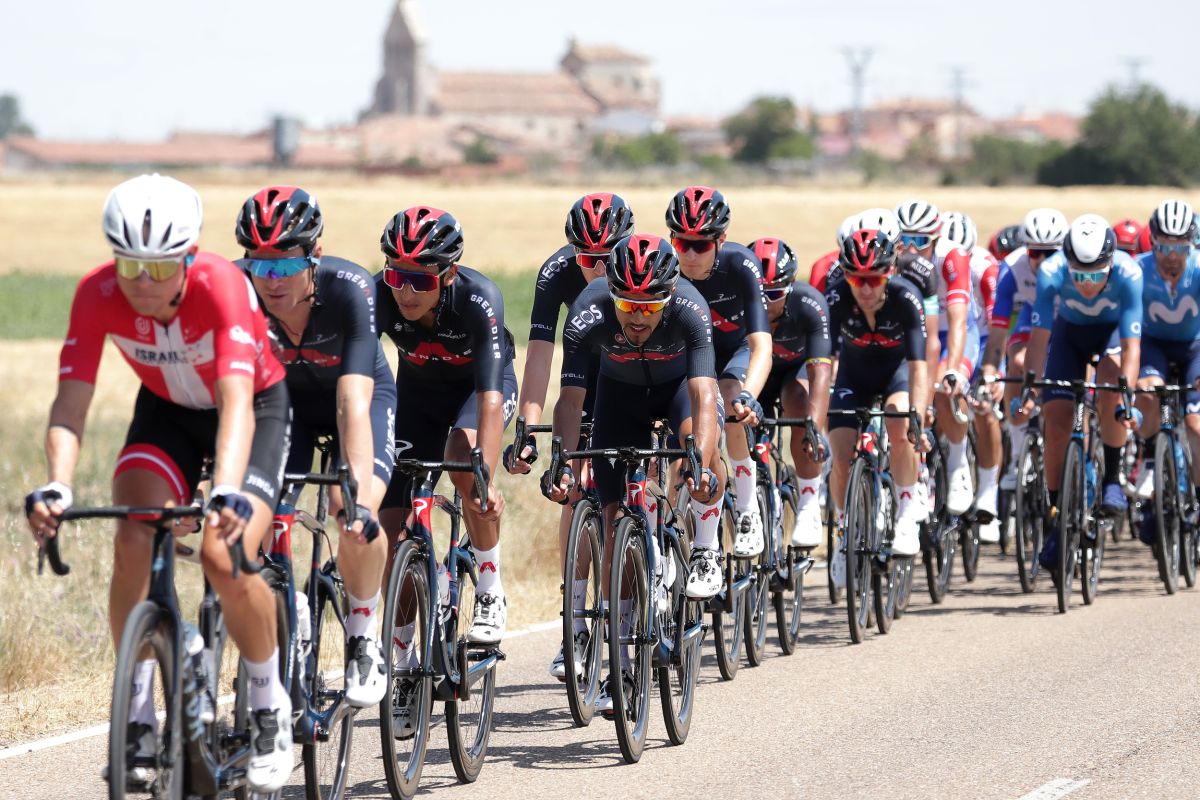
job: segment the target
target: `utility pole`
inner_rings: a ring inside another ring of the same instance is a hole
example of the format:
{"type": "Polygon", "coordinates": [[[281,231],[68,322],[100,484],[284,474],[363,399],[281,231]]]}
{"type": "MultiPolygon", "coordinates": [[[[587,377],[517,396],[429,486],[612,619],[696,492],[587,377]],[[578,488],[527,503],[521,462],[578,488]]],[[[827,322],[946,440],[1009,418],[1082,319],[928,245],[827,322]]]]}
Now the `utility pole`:
{"type": "Polygon", "coordinates": [[[1141,67],[1146,63],[1146,59],[1138,57],[1126,57],[1121,60],[1126,64],[1129,71],[1129,85],[1131,90],[1136,90],[1142,85],[1141,74],[1141,67]]]}
{"type": "Polygon", "coordinates": [[[864,47],[857,50],[848,47],[842,49],[851,73],[852,93],[852,107],[850,131],[851,136],[852,154],[856,156],[861,152],[861,138],[863,131],[863,91],[865,80],[865,70],[874,52],[873,48],[864,47]]]}
{"type": "Polygon", "coordinates": [[[955,118],[954,141],[954,156],[955,160],[963,158],[965,154],[964,133],[965,97],[966,82],[965,68],[960,65],[951,66],[952,86],[955,118]]]}

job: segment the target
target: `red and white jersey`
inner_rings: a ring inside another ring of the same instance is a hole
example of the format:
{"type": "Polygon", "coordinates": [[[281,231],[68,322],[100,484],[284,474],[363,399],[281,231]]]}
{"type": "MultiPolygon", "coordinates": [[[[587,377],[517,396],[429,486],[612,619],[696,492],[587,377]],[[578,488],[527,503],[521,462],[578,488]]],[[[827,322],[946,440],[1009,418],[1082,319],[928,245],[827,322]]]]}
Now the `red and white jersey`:
{"type": "Polygon", "coordinates": [[[973,292],[971,272],[971,254],[963,248],[953,247],[944,251],[935,251],[933,258],[938,286],[939,320],[939,332],[948,331],[948,307],[961,304],[968,304],[967,325],[968,329],[977,323],[978,315],[973,298],[973,292]]]}
{"type": "Polygon", "coordinates": [[[980,319],[986,331],[991,319],[996,297],[999,274],[999,263],[987,249],[976,245],[971,252],[970,266],[974,301],[980,313],[980,319]]]}
{"type": "Polygon", "coordinates": [[[110,336],[145,387],[163,399],[189,409],[215,409],[215,382],[228,374],[253,377],[255,394],[284,379],[285,371],[270,347],[268,327],[250,282],[238,268],[219,255],[201,251],[188,269],[185,292],[175,315],[167,325],[135,312],[118,286],[115,265],[111,261],[89,272],[79,283],[72,306],[69,329],[60,354],[59,379],[95,383],[106,335],[110,336]]]}

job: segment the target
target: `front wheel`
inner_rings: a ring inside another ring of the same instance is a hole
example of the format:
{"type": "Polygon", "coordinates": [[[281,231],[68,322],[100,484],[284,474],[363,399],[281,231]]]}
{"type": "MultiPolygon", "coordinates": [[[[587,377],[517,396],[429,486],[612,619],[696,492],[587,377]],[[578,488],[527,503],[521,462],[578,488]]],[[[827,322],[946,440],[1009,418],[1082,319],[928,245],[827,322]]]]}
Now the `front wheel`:
{"type": "Polygon", "coordinates": [[[1155,550],[1159,574],[1168,595],[1177,592],[1180,569],[1180,551],[1181,517],[1179,499],[1179,486],[1174,449],[1175,441],[1170,435],[1160,431],[1156,438],[1154,485],[1154,512],[1157,531],[1155,550]]]}
{"type": "Polygon", "coordinates": [[[564,573],[562,617],[562,639],[567,697],[572,719],[577,727],[586,727],[594,716],[603,666],[602,545],[601,518],[595,505],[586,499],[575,505],[568,541],[564,573]]]}
{"type": "Polygon", "coordinates": [[[733,540],[736,535],[736,520],[730,505],[724,505],[721,514],[721,533],[725,555],[725,575],[724,586],[720,593],[710,601],[712,612],[712,624],[718,669],[723,680],[734,680],[739,669],[743,636],[743,618],[746,613],[746,593],[743,581],[749,568],[749,560],[733,558],[732,553],[733,540]]]}
{"type": "Polygon", "coordinates": [[[670,663],[660,666],[657,671],[659,694],[668,737],[672,744],[681,745],[686,741],[694,714],[695,690],[700,667],[704,620],[703,602],[688,599],[685,590],[690,549],[685,538],[679,540],[681,550],[670,544],[663,556],[673,560],[675,581],[667,588],[670,600],[670,613],[659,617],[666,623],[661,626],[660,637],[678,648],[672,650],[670,663]]]}
{"type": "Polygon", "coordinates": [[[1021,588],[1024,593],[1034,592],[1040,569],[1038,558],[1043,544],[1045,514],[1048,503],[1045,486],[1040,447],[1035,436],[1027,435],[1023,443],[1018,460],[1013,514],[1014,524],[1014,546],[1021,588]]]}
{"type": "Polygon", "coordinates": [[[337,595],[333,596],[325,583],[309,586],[307,593],[315,609],[311,617],[311,650],[307,656],[304,678],[311,711],[317,715],[326,717],[325,730],[319,732],[314,741],[303,746],[303,758],[307,800],[335,800],[342,797],[347,785],[349,758],[354,726],[354,713],[345,703],[343,669],[344,664],[346,603],[340,581],[331,583],[337,595]]]}
{"type": "MultiPolygon", "coordinates": [[[[773,595],[778,637],[781,651],[788,656],[795,651],[802,617],[805,572],[811,562],[800,550],[789,546],[782,548],[781,556],[782,560],[778,568],[778,579],[781,586],[773,595]]],[[[789,537],[796,520],[796,502],[793,482],[791,491],[782,493],[782,529],[784,537],[789,537]]]]}
{"type": "Polygon", "coordinates": [[[858,458],[853,465],[846,496],[846,520],[844,540],[846,564],[846,580],[845,593],[848,621],[851,640],[857,644],[865,640],[870,612],[871,568],[869,549],[873,537],[874,519],[875,514],[870,495],[871,478],[869,465],[865,458],[858,458]]]}
{"type": "Polygon", "coordinates": [[[627,763],[636,763],[640,758],[647,740],[649,717],[649,694],[651,686],[652,646],[650,642],[650,593],[644,535],[637,517],[629,516],[621,519],[616,528],[610,577],[609,610],[608,618],[609,634],[610,694],[613,704],[612,715],[622,756],[627,763]]]}
{"type": "Polygon", "coordinates": [[[743,617],[744,639],[748,664],[753,667],[761,664],[764,658],[770,607],[770,584],[774,569],[770,566],[772,550],[779,550],[774,536],[773,517],[770,513],[769,500],[766,487],[759,485],[755,491],[761,517],[767,530],[765,546],[758,557],[749,563],[749,585],[746,593],[745,612],[743,617]]]}
{"type": "Polygon", "coordinates": [[[1068,446],[1064,466],[1062,486],[1060,493],[1059,523],[1057,600],[1059,612],[1066,613],[1069,609],[1080,539],[1083,533],[1087,511],[1085,477],[1082,445],[1072,441],[1068,446]]]}
{"type": "MultiPolygon", "coordinates": [[[[827,566],[835,557],[840,557],[836,550],[837,529],[836,508],[832,495],[828,490],[828,477],[826,483],[826,504],[823,510],[823,520],[826,536],[826,545],[825,549],[827,566]]],[[[842,601],[844,588],[836,585],[832,576],[832,570],[827,567],[826,571],[829,600],[831,605],[839,605],[842,601]]]]}
{"type": "MultiPolygon", "coordinates": [[[[469,689],[465,693],[460,686],[454,698],[447,700],[445,705],[448,741],[453,766],[460,783],[472,783],[477,779],[483,766],[491,733],[496,687],[496,661],[490,657],[488,649],[467,644],[464,637],[446,642],[446,653],[453,652],[458,659],[460,683],[468,683],[469,689]],[[475,667],[483,672],[476,677],[470,679],[469,671],[482,660],[489,665],[475,667]]],[[[459,629],[470,629],[475,593],[468,575],[459,572],[459,629]]]]}

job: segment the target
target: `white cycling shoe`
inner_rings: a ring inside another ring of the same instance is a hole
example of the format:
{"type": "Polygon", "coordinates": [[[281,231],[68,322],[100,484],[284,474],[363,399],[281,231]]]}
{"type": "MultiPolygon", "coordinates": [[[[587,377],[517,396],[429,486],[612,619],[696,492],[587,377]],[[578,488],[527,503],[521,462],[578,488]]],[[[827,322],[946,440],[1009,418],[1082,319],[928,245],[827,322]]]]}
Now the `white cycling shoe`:
{"type": "Polygon", "coordinates": [[[747,511],[739,512],[737,522],[737,532],[733,546],[733,556],[741,558],[750,558],[755,557],[762,553],[765,543],[763,524],[758,508],[753,508],[747,511]]]}
{"type": "Polygon", "coordinates": [[[925,521],[926,505],[918,498],[906,494],[898,500],[897,515],[892,546],[892,554],[898,556],[914,556],[920,551],[919,531],[921,523],[925,521]]]}
{"type": "Polygon", "coordinates": [[[479,644],[498,644],[503,638],[506,631],[507,621],[506,596],[501,593],[484,592],[476,595],[473,621],[467,635],[468,642],[479,644]]]}
{"type": "Polygon", "coordinates": [[[387,691],[387,678],[379,642],[367,637],[355,636],[346,644],[345,689],[345,697],[348,704],[355,708],[365,708],[380,703],[387,691]]]}
{"type": "Polygon", "coordinates": [[[969,510],[974,499],[974,491],[971,478],[969,465],[965,464],[950,475],[948,482],[949,486],[946,503],[947,511],[952,515],[960,515],[969,510]]]}
{"type": "Polygon", "coordinates": [[[251,757],[247,765],[246,777],[249,787],[255,792],[268,793],[278,791],[287,781],[295,766],[292,742],[292,709],[289,699],[278,708],[254,710],[251,715],[251,757]]]}
{"type": "Polygon", "coordinates": [[[817,502],[810,500],[805,506],[797,510],[795,523],[791,535],[791,546],[801,548],[810,548],[818,546],[821,542],[823,535],[823,528],[820,509],[817,502]]]}
{"type": "Polygon", "coordinates": [[[691,599],[708,599],[717,595],[721,589],[724,582],[723,561],[719,552],[714,549],[696,547],[692,552],[689,565],[689,573],[685,590],[686,595],[691,599]]]}

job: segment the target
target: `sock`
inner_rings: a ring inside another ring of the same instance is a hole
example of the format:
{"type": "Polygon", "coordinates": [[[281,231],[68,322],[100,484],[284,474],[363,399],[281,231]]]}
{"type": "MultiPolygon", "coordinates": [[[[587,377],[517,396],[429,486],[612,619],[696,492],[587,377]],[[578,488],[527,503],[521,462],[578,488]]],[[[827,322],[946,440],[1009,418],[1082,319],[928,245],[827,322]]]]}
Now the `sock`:
{"type": "Polygon", "coordinates": [[[155,658],[138,661],[135,667],[129,711],[131,722],[141,723],[153,726],[157,723],[153,701],[154,678],[157,662],[155,658]]]}
{"type": "MultiPolygon", "coordinates": [[[[620,622],[620,636],[630,636],[633,630],[632,609],[632,601],[627,599],[623,599],[619,601],[620,622]]],[[[630,660],[627,646],[620,647],[620,661],[622,669],[627,669],[630,664],[630,660]]]]}
{"type": "Polygon", "coordinates": [[[478,583],[476,587],[476,594],[482,594],[488,592],[496,594],[503,594],[503,589],[500,577],[500,545],[498,541],[495,547],[485,550],[472,546],[471,549],[478,566],[478,583]]]}
{"type": "Polygon", "coordinates": [[[1009,427],[1010,460],[1013,465],[1017,464],[1028,423],[1017,424],[1013,423],[1009,427]]]}
{"type": "Polygon", "coordinates": [[[964,462],[966,457],[966,451],[968,440],[966,436],[961,442],[948,442],[947,453],[947,465],[948,471],[952,473],[960,469],[964,462]]]}
{"type": "Polygon", "coordinates": [[[394,658],[397,666],[403,668],[416,668],[418,664],[417,654],[412,644],[415,633],[415,621],[405,625],[393,627],[393,645],[397,652],[394,658]]]}
{"type": "Polygon", "coordinates": [[[1121,448],[1103,445],[1103,462],[1104,466],[1102,483],[1105,485],[1117,483],[1119,478],[1121,463],[1121,448]]]}
{"type": "Polygon", "coordinates": [[[376,622],[376,612],[381,596],[380,592],[376,592],[370,599],[364,600],[358,598],[347,592],[347,597],[350,613],[345,622],[346,634],[347,639],[358,636],[365,637],[377,641],[378,633],[376,622]]]}
{"type": "Polygon", "coordinates": [[[796,479],[798,491],[798,495],[797,503],[798,509],[804,509],[809,505],[818,501],[821,479],[817,478],[809,479],[798,477],[796,479]]]}
{"type": "Polygon", "coordinates": [[[978,471],[979,481],[977,496],[982,496],[987,492],[995,489],[997,485],[999,465],[989,468],[980,467],[978,471]]]}
{"type": "Polygon", "coordinates": [[[699,548],[714,549],[718,547],[717,537],[721,513],[721,505],[723,498],[718,498],[711,504],[704,504],[693,498],[688,501],[694,518],[695,532],[694,546],[699,548]]]}
{"type": "Polygon", "coordinates": [[[735,508],[739,513],[749,511],[756,507],[756,484],[754,462],[749,458],[742,460],[730,460],[734,471],[734,482],[736,494],[735,508]]]}
{"type": "Polygon", "coordinates": [[[897,485],[898,507],[905,507],[916,500],[918,496],[917,483],[909,485],[897,485]]]}
{"type": "MultiPolygon", "coordinates": [[[[572,584],[572,595],[573,609],[579,610],[585,608],[588,580],[574,580],[572,584]]],[[[577,634],[583,631],[587,630],[587,620],[581,618],[577,616],[573,620],[573,631],[577,634]]]]}
{"type": "Polygon", "coordinates": [[[290,700],[283,688],[279,678],[279,650],[277,646],[264,662],[254,662],[247,658],[243,658],[249,680],[250,690],[249,702],[252,710],[274,708],[278,709],[290,706],[290,700]]]}

